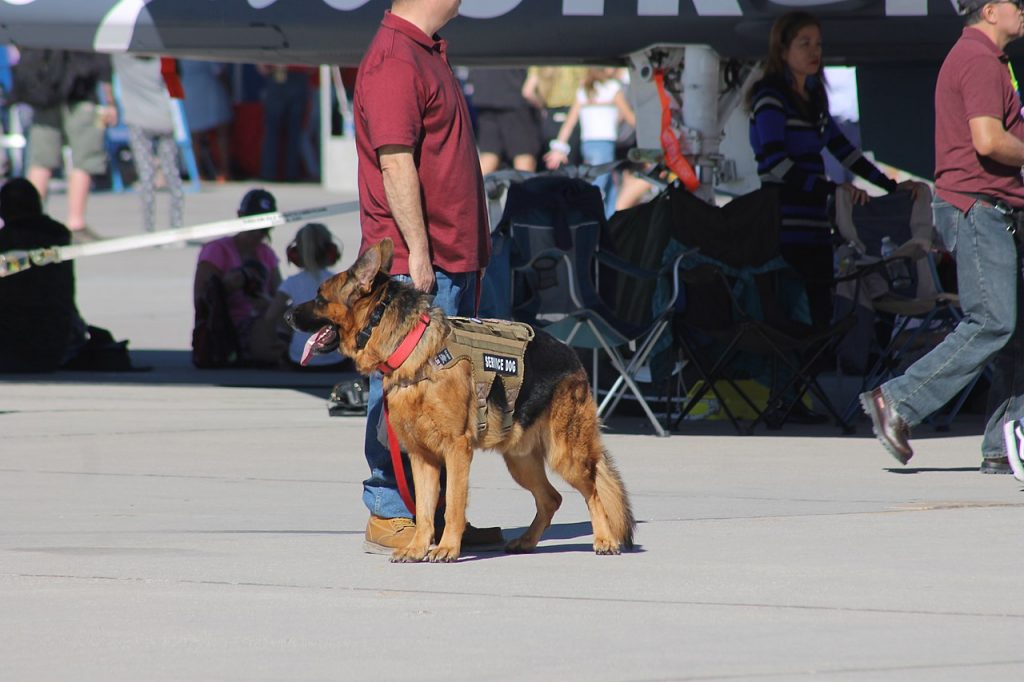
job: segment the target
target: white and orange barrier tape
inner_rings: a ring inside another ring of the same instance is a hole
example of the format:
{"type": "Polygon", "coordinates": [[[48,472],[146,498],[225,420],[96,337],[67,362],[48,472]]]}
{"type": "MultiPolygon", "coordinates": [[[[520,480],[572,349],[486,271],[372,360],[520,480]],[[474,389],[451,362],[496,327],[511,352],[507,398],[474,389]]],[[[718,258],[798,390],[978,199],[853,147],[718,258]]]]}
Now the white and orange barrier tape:
{"type": "Polygon", "coordinates": [[[12,275],[30,268],[81,258],[158,246],[190,240],[204,240],[245,231],[264,229],[301,221],[314,221],[329,216],[351,213],[358,210],[358,202],[353,201],[312,208],[262,214],[184,227],[97,241],[92,243],[50,247],[28,250],[18,250],[0,253],[0,277],[12,275]]]}

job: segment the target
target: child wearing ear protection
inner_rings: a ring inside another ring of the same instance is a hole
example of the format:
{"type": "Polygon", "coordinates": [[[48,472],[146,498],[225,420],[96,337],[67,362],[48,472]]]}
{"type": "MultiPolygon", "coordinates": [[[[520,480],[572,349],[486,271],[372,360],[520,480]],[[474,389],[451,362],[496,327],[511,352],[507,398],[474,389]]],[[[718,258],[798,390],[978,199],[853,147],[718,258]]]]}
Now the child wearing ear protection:
{"type": "MultiPolygon", "coordinates": [[[[298,232],[286,251],[288,261],[301,269],[282,282],[267,312],[268,317],[286,334],[291,330],[283,321],[283,313],[292,302],[301,303],[315,298],[320,284],[335,274],[331,268],[341,259],[342,248],[335,243],[329,230],[321,223],[307,223],[298,232]]],[[[303,349],[309,335],[299,332],[292,332],[287,355],[287,364],[296,370],[302,368],[299,363],[303,349]]],[[[329,354],[313,357],[304,369],[312,368],[321,370],[342,369],[347,364],[341,355],[329,354]]]]}

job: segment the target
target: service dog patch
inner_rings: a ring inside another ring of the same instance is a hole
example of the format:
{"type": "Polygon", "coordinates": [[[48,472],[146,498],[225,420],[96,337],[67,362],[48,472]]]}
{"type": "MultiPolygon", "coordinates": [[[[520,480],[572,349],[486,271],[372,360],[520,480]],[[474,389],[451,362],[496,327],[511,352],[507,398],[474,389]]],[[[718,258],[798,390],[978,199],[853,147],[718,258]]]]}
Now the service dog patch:
{"type": "Polygon", "coordinates": [[[485,370],[494,372],[501,375],[510,376],[515,376],[518,372],[519,359],[512,356],[505,356],[487,353],[482,353],[483,361],[485,370]]]}

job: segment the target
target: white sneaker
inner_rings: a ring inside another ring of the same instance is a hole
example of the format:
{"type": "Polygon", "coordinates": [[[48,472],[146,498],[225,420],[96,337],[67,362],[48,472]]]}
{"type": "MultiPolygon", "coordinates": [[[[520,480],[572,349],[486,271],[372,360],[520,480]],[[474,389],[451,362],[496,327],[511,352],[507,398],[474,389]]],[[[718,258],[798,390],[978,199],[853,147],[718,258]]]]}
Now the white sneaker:
{"type": "Polygon", "coordinates": [[[1004,424],[1004,436],[1008,459],[1015,478],[1020,481],[1024,482],[1024,420],[1010,420],[1004,424]]]}

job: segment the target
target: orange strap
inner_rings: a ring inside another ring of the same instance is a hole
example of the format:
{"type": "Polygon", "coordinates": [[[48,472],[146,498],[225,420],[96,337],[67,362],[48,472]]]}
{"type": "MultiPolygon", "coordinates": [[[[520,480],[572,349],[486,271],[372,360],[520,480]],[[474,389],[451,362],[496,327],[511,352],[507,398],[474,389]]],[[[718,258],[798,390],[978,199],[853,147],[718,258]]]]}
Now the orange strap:
{"type": "Polygon", "coordinates": [[[657,86],[662,110],[660,139],[666,166],[677,176],[688,191],[694,192],[700,185],[692,166],[685,157],[682,152],[679,140],[672,130],[670,100],[664,84],[664,70],[659,68],[654,71],[654,79],[657,86]]]}

